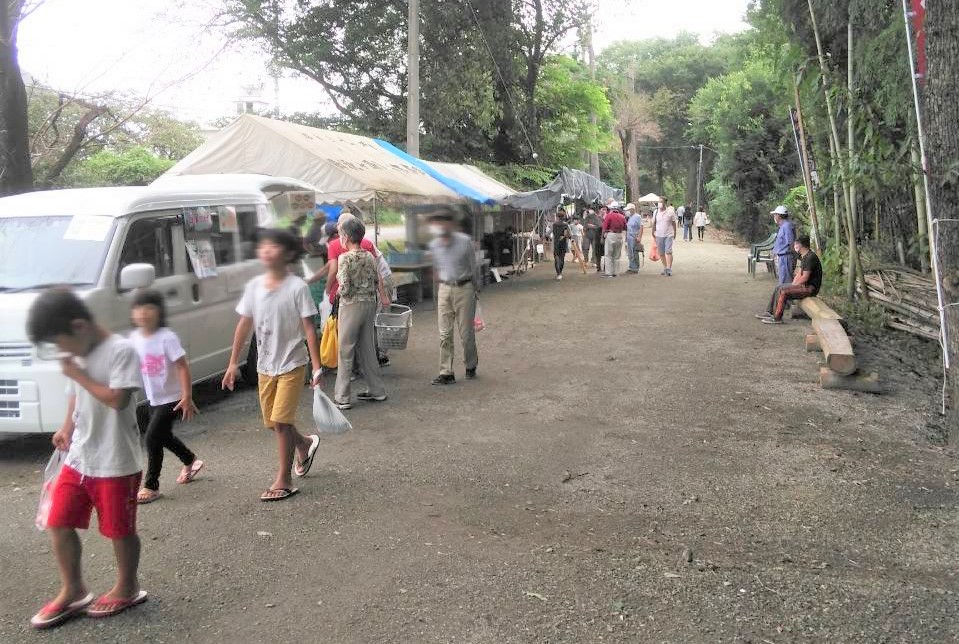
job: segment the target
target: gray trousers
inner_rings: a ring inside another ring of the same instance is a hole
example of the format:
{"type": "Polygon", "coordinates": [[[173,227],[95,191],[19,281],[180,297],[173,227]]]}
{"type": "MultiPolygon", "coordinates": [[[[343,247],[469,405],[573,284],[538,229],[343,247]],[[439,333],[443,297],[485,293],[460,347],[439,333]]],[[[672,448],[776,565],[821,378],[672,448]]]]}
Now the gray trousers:
{"type": "Polygon", "coordinates": [[[360,302],[345,304],[341,302],[338,320],[338,362],[334,401],[340,403],[351,402],[351,380],[354,364],[358,365],[368,386],[369,393],[375,396],[385,395],[385,387],[381,374],[375,347],[375,318],[377,306],[376,302],[360,302]]]}
{"type": "Polygon", "coordinates": [[[440,375],[454,375],[454,329],[457,330],[463,347],[465,369],[475,369],[478,364],[478,355],[476,346],[474,320],[476,313],[477,297],[475,288],[472,283],[461,286],[451,286],[447,284],[440,284],[438,290],[438,300],[437,304],[439,323],[441,356],[440,363],[440,375]]]}
{"type": "Polygon", "coordinates": [[[607,233],[605,244],[605,251],[606,275],[617,275],[618,264],[621,257],[623,244],[623,233],[607,233]]]}

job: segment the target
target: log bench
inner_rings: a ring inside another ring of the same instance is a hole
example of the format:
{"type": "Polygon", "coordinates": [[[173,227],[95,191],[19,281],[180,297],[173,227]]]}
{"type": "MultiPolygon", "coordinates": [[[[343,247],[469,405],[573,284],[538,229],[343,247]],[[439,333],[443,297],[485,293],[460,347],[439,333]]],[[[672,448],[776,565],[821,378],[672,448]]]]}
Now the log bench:
{"type": "Polygon", "coordinates": [[[881,389],[877,373],[865,374],[857,373],[858,366],[850,338],[847,333],[845,322],[840,315],[817,297],[810,297],[798,301],[799,308],[811,319],[814,334],[805,336],[804,345],[807,351],[822,351],[826,365],[820,369],[820,384],[825,389],[841,389],[872,393],[880,393],[881,389]]]}
{"type": "Polygon", "coordinates": [[[833,371],[840,375],[847,376],[856,372],[857,368],[856,360],[850,340],[843,325],[841,316],[817,297],[810,297],[799,300],[799,306],[810,318],[827,366],[833,371]]]}

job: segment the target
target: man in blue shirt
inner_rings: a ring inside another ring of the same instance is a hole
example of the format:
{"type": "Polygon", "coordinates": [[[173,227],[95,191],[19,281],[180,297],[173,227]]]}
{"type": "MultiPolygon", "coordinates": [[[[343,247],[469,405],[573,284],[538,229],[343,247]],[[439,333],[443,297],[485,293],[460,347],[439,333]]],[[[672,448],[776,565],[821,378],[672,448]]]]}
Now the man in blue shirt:
{"type": "Polygon", "coordinates": [[[778,227],[778,230],[774,244],[773,251],[776,261],[779,284],[784,285],[792,283],[795,264],[795,255],[793,249],[793,245],[796,239],[795,227],[789,217],[788,209],[783,205],[779,205],[771,212],[778,227]]]}
{"type": "Polygon", "coordinates": [[[643,231],[643,223],[642,216],[636,212],[635,205],[631,203],[626,206],[626,214],[628,217],[626,233],[627,250],[629,264],[628,273],[635,274],[639,272],[638,252],[641,247],[641,242],[643,231]]]}

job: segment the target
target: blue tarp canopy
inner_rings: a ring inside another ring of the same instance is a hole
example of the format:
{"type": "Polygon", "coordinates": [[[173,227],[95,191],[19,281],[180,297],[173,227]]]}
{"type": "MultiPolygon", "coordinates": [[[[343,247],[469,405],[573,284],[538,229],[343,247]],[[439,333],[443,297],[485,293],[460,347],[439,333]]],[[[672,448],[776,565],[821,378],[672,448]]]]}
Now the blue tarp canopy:
{"type": "Polygon", "coordinates": [[[375,143],[407,162],[414,165],[434,179],[463,197],[485,205],[495,205],[499,202],[492,196],[482,193],[463,183],[440,172],[421,159],[416,158],[385,140],[374,139],[375,143]]]}

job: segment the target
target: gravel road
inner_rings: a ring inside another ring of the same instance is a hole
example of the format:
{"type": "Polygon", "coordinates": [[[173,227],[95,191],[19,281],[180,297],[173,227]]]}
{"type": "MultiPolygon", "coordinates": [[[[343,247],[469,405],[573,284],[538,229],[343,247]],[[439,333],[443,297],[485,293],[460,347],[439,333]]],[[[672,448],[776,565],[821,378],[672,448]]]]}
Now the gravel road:
{"type": "MultiPolygon", "coordinates": [[[[439,360],[433,311],[418,310],[409,350],[395,353],[387,374],[390,402],[354,408],[352,433],[324,439],[314,470],[291,501],[264,505],[256,500],[271,479],[276,453],[271,435],[259,427],[256,397],[249,388],[229,396],[201,387],[202,415],[179,430],[209,467],[195,484],[177,487],[171,456],[161,484],[165,499],[141,509],[139,527],[144,543],[141,581],[152,597],[146,604],[108,621],[80,619],[47,634],[30,633],[26,620],[56,591],[56,574],[48,539],[33,527],[39,474],[50,450],[46,437],[0,441],[0,642],[126,643],[321,642],[959,642],[959,468],[955,451],[927,440],[931,393],[937,388],[934,347],[896,354],[864,344],[862,354],[875,361],[889,390],[882,397],[820,390],[816,355],[802,351],[806,322],[771,328],[752,319],[773,286],[769,276],[747,277],[743,250],[712,241],[677,243],[675,275],[667,279],[648,263],[639,275],[606,280],[568,268],[566,280],[554,282],[549,264],[490,289],[482,296],[488,329],[480,334],[480,379],[443,389],[429,386],[439,360]]],[[[110,546],[93,530],[85,535],[84,568],[93,590],[104,592],[113,580],[110,546]]],[[[309,402],[305,395],[300,417],[307,422],[309,402]]]]}

